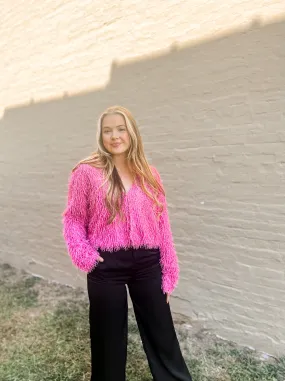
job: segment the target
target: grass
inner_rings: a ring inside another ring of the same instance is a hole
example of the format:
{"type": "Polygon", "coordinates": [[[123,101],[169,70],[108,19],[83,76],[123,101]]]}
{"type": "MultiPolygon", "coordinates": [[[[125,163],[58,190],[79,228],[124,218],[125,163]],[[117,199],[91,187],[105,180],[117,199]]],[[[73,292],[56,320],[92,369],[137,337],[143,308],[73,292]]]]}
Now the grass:
{"type": "MultiPolygon", "coordinates": [[[[0,272],[0,381],[82,381],[90,379],[90,360],[88,314],[88,306],[85,293],[83,291],[53,284],[17,271],[7,265],[1,265],[0,272]]],[[[200,331],[196,334],[191,333],[185,324],[179,323],[176,328],[183,351],[194,381],[285,381],[285,357],[275,359],[271,358],[267,361],[262,361],[258,353],[249,349],[239,347],[235,344],[217,339],[206,332],[200,331]]],[[[150,375],[133,314],[130,312],[127,375],[127,381],[148,381],[152,379],[150,375]]]]}

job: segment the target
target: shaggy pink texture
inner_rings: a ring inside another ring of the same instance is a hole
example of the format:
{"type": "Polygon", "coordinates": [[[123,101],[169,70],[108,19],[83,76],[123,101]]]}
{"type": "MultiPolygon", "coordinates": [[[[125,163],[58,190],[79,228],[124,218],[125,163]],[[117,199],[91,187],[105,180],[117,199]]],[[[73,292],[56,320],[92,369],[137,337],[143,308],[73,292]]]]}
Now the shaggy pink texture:
{"type": "MultiPolygon", "coordinates": [[[[171,293],[177,284],[179,275],[179,267],[171,230],[165,196],[160,195],[160,200],[163,204],[164,210],[158,219],[157,211],[153,202],[142,190],[136,182],[124,196],[122,206],[125,219],[121,220],[118,216],[111,224],[107,223],[109,214],[104,201],[106,195],[107,183],[102,187],[104,180],[102,171],[87,164],[81,164],[70,176],[68,190],[67,206],[63,214],[63,233],[68,251],[75,266],[88,273],[97,265],[99,254],[97,250],[115,251],[124,248],[160,248],[162,276],[162,290],[166,293],[171,293]]],[[[153,173],[161,184],[161,178],[156,169],[152,167],[153,173]]]]}

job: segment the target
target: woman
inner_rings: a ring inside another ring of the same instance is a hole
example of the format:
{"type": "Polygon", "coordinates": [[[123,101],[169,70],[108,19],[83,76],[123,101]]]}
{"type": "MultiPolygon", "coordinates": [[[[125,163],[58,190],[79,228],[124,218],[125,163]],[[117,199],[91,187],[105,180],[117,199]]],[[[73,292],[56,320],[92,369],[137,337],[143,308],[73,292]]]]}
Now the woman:
{"type": "Polygon", "coordinates": [[[70,177],[67,206],[63,214],[64,236],[71,258],[75,266],[87,273],[87,283],[90,306],[89,314],[91,347],[92,381],[125,381],[125,375],[127,347],[127,284],[133,305],[142,341],[154,381],[190,381],[191,377],[182,356],[172,320],[169,304],[169,297],[178,282],[179,269],[169,221],[165,196],[160,177],[156,169],[148,164],[137,125],[131,113],[123,107],[117,106],[106,109],[99,119],[97,135],[98,150],[94,154],[83,160],[74,168],[70,177]]]}

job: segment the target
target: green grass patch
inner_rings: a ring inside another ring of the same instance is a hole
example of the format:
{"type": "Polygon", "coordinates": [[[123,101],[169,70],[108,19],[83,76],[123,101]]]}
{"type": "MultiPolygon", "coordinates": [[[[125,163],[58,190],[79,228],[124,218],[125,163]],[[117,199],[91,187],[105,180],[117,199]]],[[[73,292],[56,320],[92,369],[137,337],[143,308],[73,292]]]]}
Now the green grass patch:
{"type": "MultiPolygon", "coordinates": [[[[89,336],[88,305],[87,301],[78,290],[50,284],[40,279],[17,272],[11,268],[2,266],[1,270],[2,274],[0,285],[0,381],[90,381],[90,349],[89,336]]],[[[224,341],[207,341],[202,345],[199,338],[195,337],[183,330],[182,326],[176,326],[179,338],[182,347],[194,381],[285,381],[285,357],[264,361],[260,360],[257,352],[224,341]]],[[[127,373],[127,381],[148,381],[152,380],[143,350],[134,316],[131,312],[129,318],[129,339],[127,373]]]]}

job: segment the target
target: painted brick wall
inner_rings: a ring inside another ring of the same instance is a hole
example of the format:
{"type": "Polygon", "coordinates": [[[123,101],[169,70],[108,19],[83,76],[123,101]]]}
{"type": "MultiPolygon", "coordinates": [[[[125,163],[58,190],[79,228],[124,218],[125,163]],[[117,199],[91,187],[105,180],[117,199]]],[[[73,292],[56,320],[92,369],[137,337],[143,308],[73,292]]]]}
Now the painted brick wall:
{"type": "Polygon", "coordinates": [[[120,103],[131,109],[139,121],[148,157],[160,170],[167,190],[172,224],[181,267],[181,279],[172,301],[174,310],[204,322],[205,326],[224,337],[274,353],[285,352],[285,232],[285,181],[284,176],[285,154],[285,44],[285,1],[232,1],[227,3],[202,1],[147,1],[140,3],[129,1],[96,3],[88,1],[45,1],[39,2],[20,2],[15,6],[1,5],[0,42],[3,54],[0,64],[1,81],[0,94],[1,103],[0,196],[1,219],[0,223],[1,259],[40,275],[65,283],[84,286],[86,278],[71,266],[61,235],[61,213],[65,205],[67,176],[73,164],[94,149],[96,119],[101,110],[111,104],[120,103]]]}

